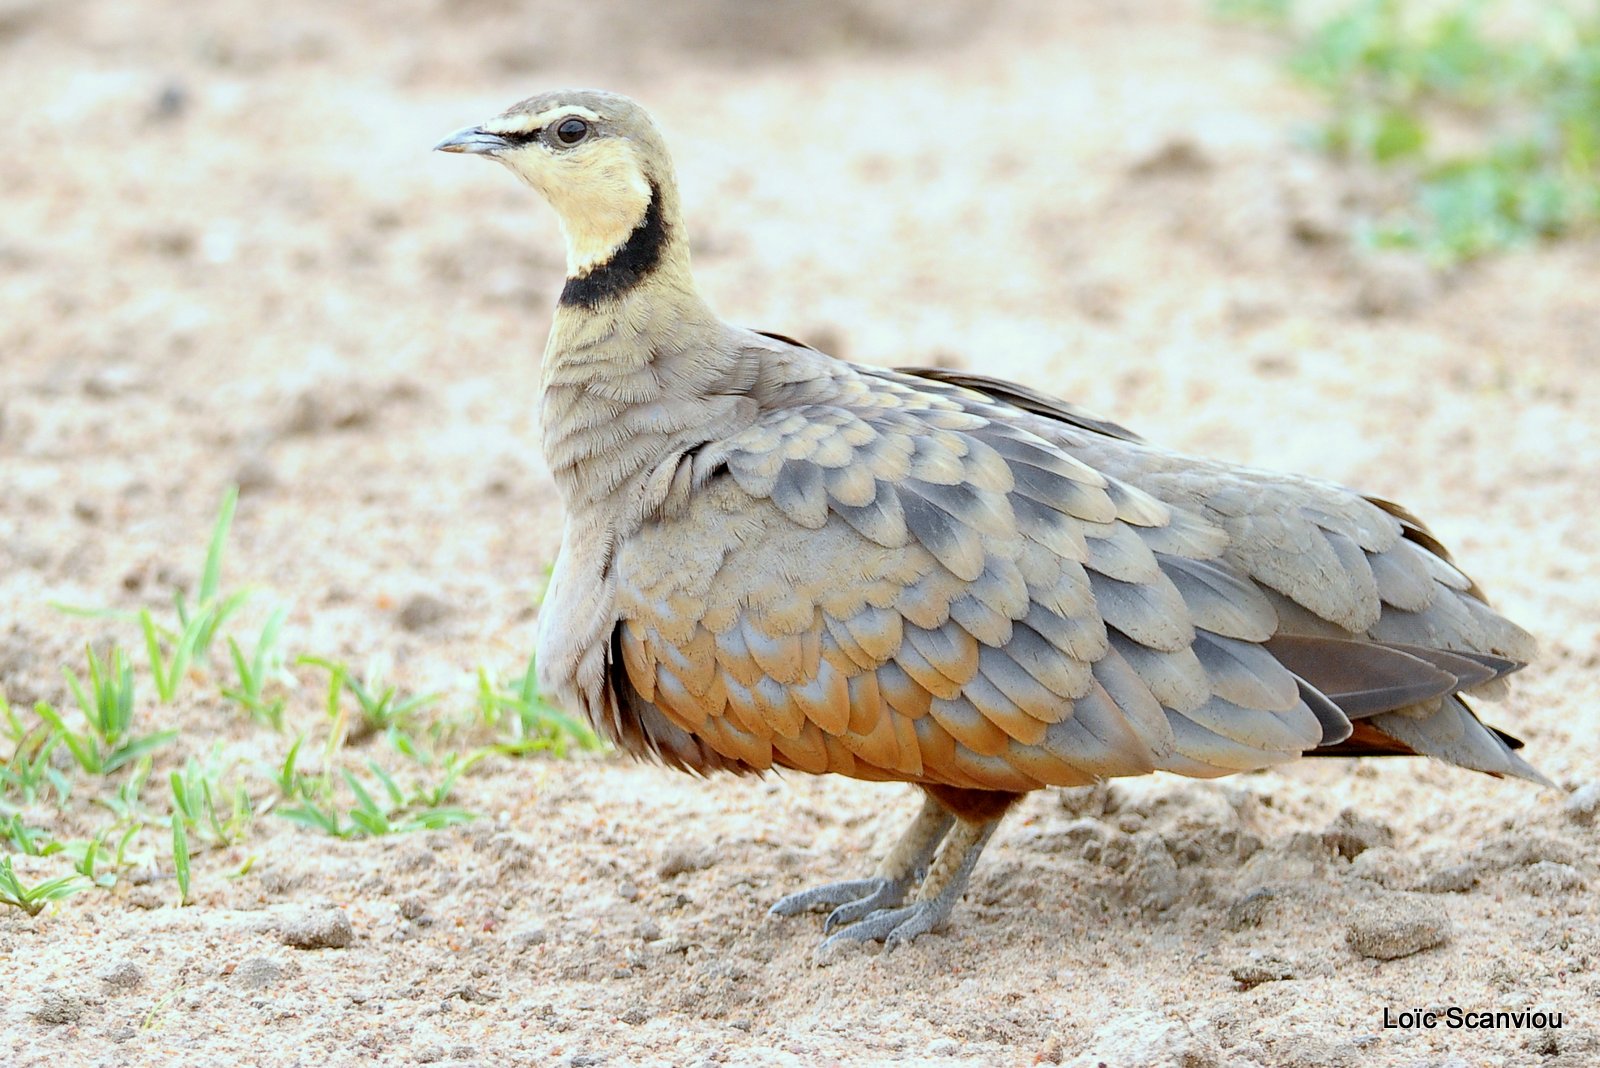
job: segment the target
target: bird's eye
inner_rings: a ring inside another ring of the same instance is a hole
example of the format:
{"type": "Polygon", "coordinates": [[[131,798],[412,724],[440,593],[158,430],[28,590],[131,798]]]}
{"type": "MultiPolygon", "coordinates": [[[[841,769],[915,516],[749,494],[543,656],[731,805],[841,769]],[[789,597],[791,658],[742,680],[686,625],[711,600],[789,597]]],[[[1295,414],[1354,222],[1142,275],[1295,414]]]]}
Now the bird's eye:
{"type": "Polygon", "coordinates": [[[591,128],[589,124],[581,118],[570,117],[561,121],[553,130],[554,140],[560,147],[572,147],[583,141],[590,134],[591,128]]]}

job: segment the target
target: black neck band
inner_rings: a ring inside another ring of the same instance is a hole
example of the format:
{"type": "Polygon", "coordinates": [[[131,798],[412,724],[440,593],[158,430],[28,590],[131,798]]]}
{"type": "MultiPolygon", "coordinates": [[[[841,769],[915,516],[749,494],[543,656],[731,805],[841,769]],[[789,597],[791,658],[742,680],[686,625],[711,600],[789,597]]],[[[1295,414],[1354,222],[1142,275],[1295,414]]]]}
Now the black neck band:
{"type": "Polygon", "coordinates": [[[622,296],[634,287],[658,265],[667,237],[667,227],[663,215],[659,188],[653,180],[650,184],[651,196],[644,217],[608,259],[591,267],[584,274],[568,278],[560,296],[560,305],[592,308],[607,300],[622,296]]]}

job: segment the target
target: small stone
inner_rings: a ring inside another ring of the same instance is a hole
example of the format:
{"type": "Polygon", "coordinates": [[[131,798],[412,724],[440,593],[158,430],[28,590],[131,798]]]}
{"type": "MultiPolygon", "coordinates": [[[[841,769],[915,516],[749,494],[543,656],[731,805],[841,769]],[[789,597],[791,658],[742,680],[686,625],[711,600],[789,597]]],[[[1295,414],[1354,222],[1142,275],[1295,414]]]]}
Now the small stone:
{"type": "Polygon", "coordinates": [[[118,364],[98,370],[85,379],[82,389],[86,395],[99,399],[109,399],[139,390],[144,386],[144,377],[138,366],[131,364],[118,364]]]}
{"type": "Polygon", "coordinates": [[[1090,863],[1099,863],[1103,856],[1105,845],[1114,833],[1097,818],[1076,818],[1053,834],[1054,848],[1069,855],[1075,855],[1090,863]]]}
{"type": "Polygon", "coordinates": [[[1361,815],[1350,809],[1345,809],[1322,834],[1322,843],[1334,853],[1352,859],[1369,849],[1381,847],[1394,847],[1394,834],[1392,829],[1386,825],[1361,815]]]}
{"type": "Polygon", "coordinates": [[[1055,791],[1058,803],[1063,810],[1075,816],[1084,817],[1097,817],[1115,811],[1121,799],[1120,795],[1114,794],[1112,785],[1099,783],[1091,786],[1063,789],[1055,791]]]}
{"type": "Polygon", "coordinates": [[[609,1054],[602,1052],[582,1052],[571,1055],[567,1063],[573,1068],[593,1068],[604,1063],[608,1058],[609,1054]]]}
{"type": "Polygon", "coordinates": [[[1212,168],[1213,162],[1200,144],[1185,133],[1175,133],[1152,144],[1141,146],[1128,170],[1131,175],[1143,178],[1178,176],[1193,176],[1205,173],[1212,168]]]}
{"type": "Polygon", "coordinates": [[[240,460],[234,471],[233,480],[241,493],[246,495],[265,491],[278,485],[278,478],[275,470],[269,460],[261,453],[251,453],[240,460]]]}
{"type": "Polygon", "coordinates": [[[144,973],[141,967],[132,961],[121,961],[114,965],[100,976],[102,982],[109,991],[116,993],[128,992],[138,988],[144,983],[144,973]]]}
{"type": "Polygon", "coordinates": [[[1164,912],[1177,903],[1181,896],[1182,886],[1176,862],[1160,838],[1152,832],[1143,832],[1135,838],[1135,857],[1130,876],[1134,885],[1144,892],[1139,902],[1142,907],[1164,912]]]}
{"type": "Polygon", "coordinates": [[[281,938],[284,944],[298,949],[343,948],[349,946],[353,940],[353,930],[348,916],[342,909],[330,908],[307,913],[286,923],[281,930],[281,938]]]}
{"type": "Polygon", "coordinates": [[[151,106],[151,118],[163,121],[171,121],[179,118],[188,110],[189,100],[189,92],[183,84],[176,82],[169,82],[161,88],[151,106]]]}
{"type": "Polygon", "coordinates": [[[545,944],[549,940],[547,932],[542,928],[531,928],[517,932],[511,936],[510,941],[512,948],[519,951],[524,950],[532,946],[545,944]]]}
{"type": "Polygon", "coordinates": [[[1516,883],[1524,892],[1536,897],[1549,897],[1581,891],[1586,888],[1586,881],[1580,871],[1571,865],[1550,861],[1539,861],[1517,874],[1516,883]]]}
{"type": "Polygon", "coordinates": [[[709,845],[701,843],[674,843],[665,849],[657,866],[657,875],[663,879],[669,879],[685,873],[700,871],[712,867],[716,861],[715,850],[709,845]]]}
{"type": "Polygon", "coordinates": [[[1568,797],[1563,808],[1566,818],[1579,826],[1592,826],[1600,819],[1600,782],[1593,782],[1581,786],[1568,797]]]}
{"type": "Polygon", "coordinates": [[[638,923],[634,929],[634,935],[642,941],[649,942],[659,941],[662,937],[662,931],[660,925],[654,919],[646,918],[638,923]]]}
{"type": "Polygon", "coordinates": [[[640,1005],[634,1005],[625,1010],[620,1017],[621,1022],[631,1026],[638,1026],[648,1021],[651,1017],[650,1011],[640,1005]]]}
{"type": "Polygon", "coordinates": [[[1480,876],[1479,865],[1468,862],[1453,865],[1431,872],[1415,885],[1416,890],[1427,893],[1465,893],[1471,891],[1478,883],[1480,876]]]}
{"type": "Polygon", "coordinates": [[[1351,864],[1351,873],[1359,878],[1371,881],[1390,889],[1405,889],[1414,882],[1414,865],[1408,856],[1391,847],[1380,846],[1365,850],[1354,857],[1351,864]]]}
{"type": "Polygon", "coordinates": [[[1444,909],[1431,899],[1401,894],[1393,894],[1359,905],[1354,909],[1347,926],[1346,941],[1353,950],[1362,956],[1382,960],[1398,959],[1447,943],[1452,935],[1451,921],[1444,909]]]}
{"type": "Polygon", "coordinates": [[[421,631],[437,625],[453,614],[455,608],[441,598],[429,593],[419,593],[409,597],[399,611],[398,618],[401,626],[408,631],[421,631]]]}
{"type": "Polygon", "coordinates": [[[949,1038],[942,1038],[931,1041],[927,1047],[930,1055],[937,1056],[953,1056],[959,1051],[959,1042],[949,1038]]]}
{"type": "Polygon", "coordinates": [[[630,880],[626,880],[620,884],[618,891],[618,895],[622,900],[630,902],[637,900],[639,896],[639,888],[630,880]]]}
{"type": "Polygon", "coordinates": [[[398,905],[398,912],[403,918],[415,921],[427,913],[427,903],[420,895],[409,895],[401,900],[398,905]]]}
{"type": "Polygon", "coordinates": [[[393,870],[398,873],[411,873],[434,867],[438,862],[434,854],[425,848],[413,847],[400,852],[395,858],[392,864],[393,870]]]}
{"type": "Polygon", "coordinates": [[[75,1023],[80,1020],[84,1012],[83,1002],[76,996],[61,990],[48,989],[43,992],[37,1005],[30,1013],[39,1023],[50,1026],[61,1026],[75,1023]]]}
{"type": "Polygon", "coordinates": [[[249,990],[263,990],[277,984],[283,976],[283,967],[273,960],[265,957],[251,957],[239,964],[232,976],[233,982],[249,990]]]}
{"type": "Polygon", "coordinates": [[[1298,977],[1298,970],[1293,963],[1277,955],[1252,953],[1249,959],[1230,968],[1230,976],[1243,989],[1247,990],[1267,982],[1290,980],[1298,977]]]}
{"type": "Polygon", "coordinates": [[[1404,314],[1415,310],[1432,300],[1439,290],[1439,280],[1433,268],[1421,256],[1399,251],[1382,251],[1359,260],[1359,273],[1354,303],[1357,311],[1364,316],[1377,317],[1404,314]]]}
{"type": "Polygon", "coordinates": [[[152,910],[160,908],[165,902],[161,893],[151,886],[134,886],[126,898],[127,904],[133,907],[145,910],[152,910]]]}
{"type": "Polygon", "coordinates": [[[371,390],[363,388],[338,388],[330,383],[317,388],[309,388],[290,400],[281,423],[282,432],[289,436],[318,434],[333,430],[352,429],[370,424],[376,415],[377,404],[371,390]]]}

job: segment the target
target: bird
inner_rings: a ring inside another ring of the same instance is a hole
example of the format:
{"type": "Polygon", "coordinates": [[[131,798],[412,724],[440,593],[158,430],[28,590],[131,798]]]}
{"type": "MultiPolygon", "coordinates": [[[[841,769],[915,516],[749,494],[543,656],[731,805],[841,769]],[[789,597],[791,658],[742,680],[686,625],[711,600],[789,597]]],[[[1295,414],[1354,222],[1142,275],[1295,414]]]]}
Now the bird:
{"type": "Polygon", "coordinates": [[[770,908],[779,917],[827,909],[823,944],[881,942],[887,951],[948,923],[985,847],[1009,810],[1027,793],[1161,771],[1205,779],[1252,771],[1308,756],[1424,755],[1479,772],[1552,785],[1520,755],[1521,741],[1479,720],[1467,699],[1498,697],[1535,652],[1532,636],[1496,611],[1427,526],[1403,506],[1330,482],[1182,454],[1030,386],[958,370],[874,367],[838,359],[786,336],[727,324],[696,289],[674,168],[661,130],[641,104],[611,91],[557,90],[533,96],[438,143],[437,151],[481,156],[504,166],[553,206],[565,239],[567,268],[540,367],[541,446],[565,511],[562,542],[538,621],[537,670],[545,694],[586,719],[619,750],[695,774],[784,771],[915,784],[923,802],[910,827],[870,874],[788,894],[770,908]]]}

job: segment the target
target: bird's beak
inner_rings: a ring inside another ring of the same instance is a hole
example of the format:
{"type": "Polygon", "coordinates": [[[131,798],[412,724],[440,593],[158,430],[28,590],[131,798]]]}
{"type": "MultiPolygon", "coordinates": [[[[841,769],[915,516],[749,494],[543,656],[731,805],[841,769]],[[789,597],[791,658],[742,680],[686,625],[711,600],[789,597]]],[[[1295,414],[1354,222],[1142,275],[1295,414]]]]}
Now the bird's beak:
{"type": "Polygon", "coordinates": [[[467,127],[453,133],[434,146],[435,151],[457,153],[493,155],[510,146],[510,142],[498,135],[489,132],[480,127],[467,127]]]}

